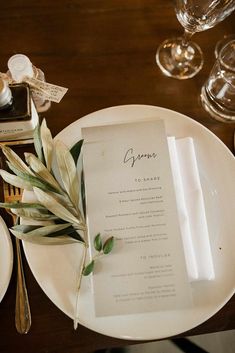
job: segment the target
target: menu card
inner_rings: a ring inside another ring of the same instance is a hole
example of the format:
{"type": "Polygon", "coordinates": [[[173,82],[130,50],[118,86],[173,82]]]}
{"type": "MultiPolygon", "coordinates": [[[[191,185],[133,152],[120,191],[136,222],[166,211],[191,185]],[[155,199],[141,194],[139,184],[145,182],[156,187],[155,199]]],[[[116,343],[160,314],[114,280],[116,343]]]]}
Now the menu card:
{"type": "MultiPolygon", "coordinates": [[[[83,158],[85,179],[89,240],[92,245],[95,234],[100,233],[104,237],[115,236],[115,245],[113,251],[97,260],[95,270],[92,276],[96,316],[123,315],[164,310],[180,309],[191,306],[191,293],[187,274],[178,218],[164,122],[159,119],[150,121],[83,128],[82,133],[84,140],[83,158]]],[[[91,246],[92,257],[94,251],[91,246]]]]}

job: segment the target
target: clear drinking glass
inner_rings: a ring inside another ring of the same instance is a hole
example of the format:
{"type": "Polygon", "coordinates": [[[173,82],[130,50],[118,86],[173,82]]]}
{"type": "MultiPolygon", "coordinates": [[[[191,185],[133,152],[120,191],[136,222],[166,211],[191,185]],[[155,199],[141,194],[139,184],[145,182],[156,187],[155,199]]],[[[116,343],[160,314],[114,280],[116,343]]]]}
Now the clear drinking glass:
{"type": "Polygon", "coordinates": [[[227,122],[235,122],[235,40],[232,40],[223,47],[219,53],[218,57],[210,74],[208,79],[202,88],[201,93],[201,98],[202,104],[205,110],[209,112],[211,116],[220,121],[227,122]]]}
{"type": "Polygon", "coordinates": [[[195,43],[190,40],[194,33],[206,30],[214,26],[226,18],[235,8],[235,0],[174,0],[177,19],[184,28],[184,33],[183,37],[165,40],[159,47],[156,54],[156,62],[165,75],[179,79],[187,79],[193,77],[199,72],[203,65],[203,56],[200,47],[195,43]]]}
{"type": "Polygon", "coordinates": [[[223,47],[227,44],[232,40],[235,40],[235,34],[226,34],[222,39],[218,41],[215,47],[215,51],[214,51],[216,59],[218,57],[219,53],[223,47]]]}

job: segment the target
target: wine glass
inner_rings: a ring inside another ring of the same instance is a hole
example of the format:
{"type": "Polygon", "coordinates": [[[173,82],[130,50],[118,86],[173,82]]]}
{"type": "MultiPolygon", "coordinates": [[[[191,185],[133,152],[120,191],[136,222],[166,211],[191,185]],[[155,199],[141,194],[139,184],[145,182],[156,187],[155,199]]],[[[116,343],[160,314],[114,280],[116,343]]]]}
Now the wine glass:
{"type": "Polygon", "coordinates": [[[193,77],[199,72],[203,65],[203,55],[199,46],[190,40],[194,33],[206,30],[214,26],[226,18],[235,8],[235,0],[175,0],[175,9],[177,18],[184,28],[184,33],[183,37],[165,40],[159,47],[156,54],[156,62],[165,75],[179,79],[187,79],[193,77]]]}

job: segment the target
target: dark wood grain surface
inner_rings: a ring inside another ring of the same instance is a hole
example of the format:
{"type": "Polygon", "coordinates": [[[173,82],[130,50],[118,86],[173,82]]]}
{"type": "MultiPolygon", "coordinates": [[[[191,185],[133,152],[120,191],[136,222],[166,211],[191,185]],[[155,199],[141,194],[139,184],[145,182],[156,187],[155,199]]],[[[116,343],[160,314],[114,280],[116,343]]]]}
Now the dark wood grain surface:
{"type": "MultiPolygon", "coordinates": [[[[193,79],[180,81],[164,77],[155,63],[155,53],[158,46],[164,39],[182,34],[182,28],[176,19],[171,1],[155,0],[60,0],[56,1],[48,0],[9,0],[1,2],[0,11],[1,32],[0,61],[0,72],[7,71],[7,60],[12,54],[21,53],[27,54],[33,63],[44,71],[48,82],[70,88],[60,104],[54,103],[49,111],[44,114],[54,136],[69,124],[87,114],[102,108],[124,104],[147,104],[165,107],[186,114],[210,129],[214,133],[233,151],[233,141],[234,123],[226,124],[215,121],[202,109],[199,98],[200,90],[210,71],[214,62],[214,50],[216,42],[224,36],[235,32],[235,13],[214,28],[204,32],[196,34],[194,39],[201,47],[204,53],[205,63],[200,73],[193,79]]],[[[62,313],[47,297],[39,287],[24,258],[24,263],[32,313],[32,329],[26,336],[17,335],[14,324],[15,282],[15,269],[7,292],[0,306],[0,353],[84,353],[107,347],[123,346],[133,343],[104,336],[81,327],[75,333],[71,320],[62,313]]],[[[201,325],[182,336],[235,329],[235,296],[217,314],[201,325]]],[[[5,220],[10,224],[6,214],[2,213],[5,220]]]]}

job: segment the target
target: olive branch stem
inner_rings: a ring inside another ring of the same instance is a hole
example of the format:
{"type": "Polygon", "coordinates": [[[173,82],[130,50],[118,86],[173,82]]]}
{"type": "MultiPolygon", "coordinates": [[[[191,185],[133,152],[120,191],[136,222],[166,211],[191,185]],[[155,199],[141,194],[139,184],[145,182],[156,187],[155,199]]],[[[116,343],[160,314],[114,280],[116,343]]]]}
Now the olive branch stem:
{"type": "Polygon", "coordinates": [[[83,252],[81,265],[79,271],[78,283],[77,288],[76,299],[75,304],[74,321],[74,330],[76,330],[78,326],[78,321],[79,323],[78,317],[79,301],[80,291],[82,280],[83,274],[83,270],[85,266],[87,253],[87,245],[85,244],[83,244],[83,252]]]}

